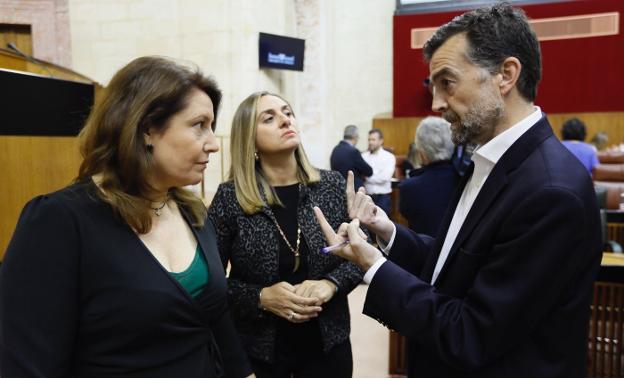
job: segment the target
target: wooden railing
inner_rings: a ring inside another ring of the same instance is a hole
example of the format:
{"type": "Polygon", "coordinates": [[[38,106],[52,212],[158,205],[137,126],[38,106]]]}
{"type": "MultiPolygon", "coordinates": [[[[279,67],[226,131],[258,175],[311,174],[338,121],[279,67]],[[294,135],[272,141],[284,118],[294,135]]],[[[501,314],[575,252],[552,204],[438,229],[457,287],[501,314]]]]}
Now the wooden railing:
{"type": "Polygon", "coordinates": [[[607,282],[595,282],[594,287],[593,301],[591,307],[591,317],[589,329],[588,358],[588,377],[622,377],[624,373],[624,355],[623,351],[624,333],[624,284],[607,282]]]}

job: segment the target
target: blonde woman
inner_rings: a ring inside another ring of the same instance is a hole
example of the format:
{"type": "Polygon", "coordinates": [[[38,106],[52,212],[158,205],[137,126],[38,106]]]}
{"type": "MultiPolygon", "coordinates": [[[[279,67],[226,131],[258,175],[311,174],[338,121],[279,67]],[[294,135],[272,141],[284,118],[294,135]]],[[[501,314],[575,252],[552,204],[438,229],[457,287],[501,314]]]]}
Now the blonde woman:
{"type": "Polygon", "coordinates": [[[231,264],[228,293],[234,320],[257,377],[352,377],[352,362],[347,294],[361,281],[362,273],[355,265],[330,254],[324,254],[319,250],[325,246],[325,240],[315,218],[313,206],[320,207],[335,227],[348,220],[344,178],[337,172],[319,170],[310,165],[302,146],[295,116],[289,103],[280,96],[265,92],[259,92],[251,95],[240,104],[234,116],[231,134],[231,164],[229,181],[221,184],[209,210],[209,217],[215,225],[223,265],[231,264]]]}

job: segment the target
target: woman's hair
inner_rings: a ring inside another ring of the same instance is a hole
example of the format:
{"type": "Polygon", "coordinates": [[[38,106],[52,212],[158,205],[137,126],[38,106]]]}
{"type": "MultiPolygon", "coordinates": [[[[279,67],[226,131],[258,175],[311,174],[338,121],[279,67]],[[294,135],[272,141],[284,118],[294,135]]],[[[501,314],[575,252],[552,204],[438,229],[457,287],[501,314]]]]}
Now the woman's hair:
{"type": "MultiPolygon", "coordinates": [[[[213,78],[205,77],[197,68],[190,69],[163,57],[148,56],[135,59],[117,72],[96,103],[80,135],[80,147],[83,160],[79,170],[77,181],[86,181],[96,174],[101,176],[100,186],[104,193],[97,193],[103,200],[110,204],[117,215],[139,233],[147,233],[151,228],[151,204],[155,198],[155,188],[147,181],[154,167],[154,161],[145,141],[144,135],[150,127],[160,133],[167,129],[169,118],[186,107],[189,95],[195,88],[205,92],[213,103],[215,123],[222,94],[213,78]]],[[[187,210],[195,226],[203,225],[207,210],[202,201],[189,191],[181,188],[171,188],[169,196],[187,210]]]]}
{"type": "MultiPolygon", "coordinates": [[[[230,137],[231,141],[230,149],[231,157],[231,163],[228,178],[234,182],[237,200],[243,210],[247,214],[257,213],[264,205],[282,204],[268,182],[261,169],[260,163],[256,159],[257,108],[258,103],[261,97],[268,95],[280,98],[290,106],[289,102],[278,95],[263,91],[254,93],[241,102],[233,117],[230,137]],[[261,187],[266,199],[266,204],[261,194],[260,189],[261,187]]],[[[299,182],[306,185],[320,181],[319,171],[311,165],[300,143],[295,152],[295,157],[297,164],[297,178],[299,182]]]]}
{"type": "Polygon", "coordinates": [[[421,151],[426,156],[430,164],[439,161],[450,160],[454,149],[454,145],[451,138],[451,134],[450,123],[440,117],[429,116],[423,119],[420,123],[416,131],[415,143],[417,149],[421,151]]]}
{"type": "Polygon", "coordinates": [[[608,136],[609,135],[605,132],[602,131],[598,132],[592,137],[591,142],[596,148],[599,152],[607,148],[609,139],[608,136]]]}
{"type": "Polygon", "coordinates": [[[580,119],[576,118],[571,118],[564,122],[561,131],[562,136],[563,140],[573,140],[584,141],[586,137],[586,128],[584,123],[580,119]]]}

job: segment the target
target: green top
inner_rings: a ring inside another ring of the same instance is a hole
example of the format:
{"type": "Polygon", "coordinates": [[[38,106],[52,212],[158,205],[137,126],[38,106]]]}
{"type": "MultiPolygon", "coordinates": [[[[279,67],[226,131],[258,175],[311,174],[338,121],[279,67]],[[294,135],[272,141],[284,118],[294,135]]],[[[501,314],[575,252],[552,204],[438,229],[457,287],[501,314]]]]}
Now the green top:
{"type": "Polygon", "coordinates": [[[199,244],[198,243],[194,259],[186,270],[177,273],[173,272],[169,272],[173,278],[175,278],[181,285],[192,297],[197,298],[202,292],[209,280],[209,271],[206,259],[199,244]]]}

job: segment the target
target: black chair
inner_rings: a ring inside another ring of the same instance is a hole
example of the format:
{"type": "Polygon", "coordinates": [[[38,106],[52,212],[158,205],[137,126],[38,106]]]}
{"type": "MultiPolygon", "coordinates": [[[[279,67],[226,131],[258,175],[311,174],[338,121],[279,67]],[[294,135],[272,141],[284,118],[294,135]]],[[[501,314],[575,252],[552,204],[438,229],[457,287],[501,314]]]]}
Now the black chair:
{"type": "Polygon", "coordinates": [[[623,253],[622,246],[614,240],[608,240],[608,233],[607,214],[606,210],[607,202],[607,189],[601,186],[595,186],[595,190],[598,204],[600,209],[600,215],[602,231],[603,251],[608,252],[619,253],[623,253]]]}

